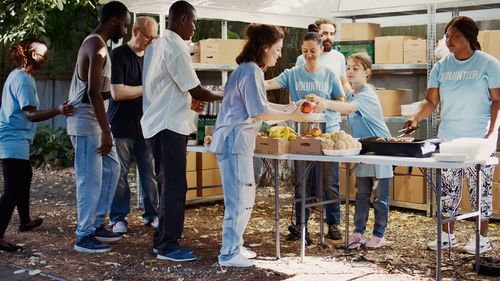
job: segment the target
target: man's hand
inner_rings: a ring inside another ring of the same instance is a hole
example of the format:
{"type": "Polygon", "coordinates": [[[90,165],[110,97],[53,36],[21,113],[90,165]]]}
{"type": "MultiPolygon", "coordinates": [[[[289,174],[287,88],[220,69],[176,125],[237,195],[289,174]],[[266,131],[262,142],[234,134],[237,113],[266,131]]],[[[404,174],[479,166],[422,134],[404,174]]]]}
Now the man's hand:
{"type": "Polygon", "coordinates": [[[73,107],[74,106],[69,104],[69,100],[67,100],[65,101],[57,107],[58,113],[66,116],[70,116],[77,110],[73,107]]]}
{"type": "Polygon", "coordinates": [[[195,100],[197,99],[192,99],[191,107],[191,111],[192,110],[198,113],[199,113],[203,112],[206,107],[208,103],[203,101],[195,100]]]}
{"type": "Polygon", "coordinates": [[[102,156],[104,156],[108,154],[111,150],[113,144],[111,132],[110,130],[106,130],[108,131],[103,131],[101,134],[101,145],[98,149],[98,153],[102,156]]]}

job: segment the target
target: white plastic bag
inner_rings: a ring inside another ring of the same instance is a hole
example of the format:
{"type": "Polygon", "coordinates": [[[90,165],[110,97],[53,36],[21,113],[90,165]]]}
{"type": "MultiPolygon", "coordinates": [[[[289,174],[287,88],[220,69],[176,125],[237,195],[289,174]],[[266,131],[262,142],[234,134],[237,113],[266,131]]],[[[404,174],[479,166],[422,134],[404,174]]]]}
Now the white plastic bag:
{"type": "Polygon", "coordinates": [[[438,60],[448,55],[450,52],[446,45],[446,35],[444,35],[442,39],[439,40],[436,48],[434,54],[438,60]]]}

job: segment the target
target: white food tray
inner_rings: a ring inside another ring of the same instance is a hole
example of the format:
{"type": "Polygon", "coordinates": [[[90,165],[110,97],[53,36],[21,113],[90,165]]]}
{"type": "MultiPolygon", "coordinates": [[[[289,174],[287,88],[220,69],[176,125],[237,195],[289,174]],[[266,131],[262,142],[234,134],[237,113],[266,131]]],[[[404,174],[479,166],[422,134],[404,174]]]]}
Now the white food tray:
{"type": "Polygon", "coordinates": [[[325,155],[332,156],[344,156],[359,155],[361,150],[361,148],[352,148],[352,149],[334,150],[323,150],[323,152],[325,155]]]}

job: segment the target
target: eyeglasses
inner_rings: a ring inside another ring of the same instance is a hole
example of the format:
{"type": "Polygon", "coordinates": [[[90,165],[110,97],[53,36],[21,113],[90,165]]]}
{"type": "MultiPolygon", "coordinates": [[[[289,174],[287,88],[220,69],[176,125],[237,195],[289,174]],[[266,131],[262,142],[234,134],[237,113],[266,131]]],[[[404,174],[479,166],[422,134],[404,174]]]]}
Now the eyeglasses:
{"type": "Polygon", "coordinates": [[[146,38],[147,42],[148,43],[152,43],[156,38],[157,40],[157,36],[154,36],[148,35],[143,31],[140,29],[138,29],[145,38],[146,38]]]}

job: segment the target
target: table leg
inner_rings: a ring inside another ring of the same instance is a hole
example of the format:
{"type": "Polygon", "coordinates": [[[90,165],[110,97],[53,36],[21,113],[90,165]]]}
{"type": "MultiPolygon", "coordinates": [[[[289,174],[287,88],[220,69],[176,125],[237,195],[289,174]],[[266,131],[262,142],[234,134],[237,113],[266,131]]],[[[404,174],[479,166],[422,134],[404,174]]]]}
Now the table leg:
{"type": "Polygon", "coordinates": [[[279,188],[280,184],[279,177],[279,160],[275,159],[273,160],[274,168],[274,176],[275,198],[275,229],[276,227],[275,233],[276,255],[276,259],[280,259],[281,258],[280,251],[280,234],[279,213],[280,202],[279,197],[279,188]]]}
{"type": "Polygon", "coordinates": [[[441,202],[441,192],[442,188],[441,175],[441,169],[437,169],[436,174],[436,191],[435,189],[436,197],[437,220],[437,246],[436,269],[436,281],[440,281],[442,277],[441,274],[441,268],[442,250],[441,246],[442,236],[442,225],[441,202]]]}
{"type": "MultiPolygon", "coordinates": [[[[345,214],[345,250],[349,249],[348,248],[349,238],[349,203],[350,197],[349,199],[350,188],[350,184],[351,164],[349,163],[345,163],[346,167],[346,182],[345,180],[346,188],[346,193],[345,214]]],[[[343,183],[338,183],[341,184],[343,183]]]]}
{"type": "MultiPolygon", "coordinates": [[[[323,177],[322,173],[323,167],[323,162],[321,162],[316,165],[319,165],[319,172],[317,176],[317,180],[319,188],[319,202],[323,202],[323,195],[324,197],[323,188],[324,188],[322,179],[323,177]]],[[[326,245],[324,243],[324,213],[325,207],[324,205],[320,205],[319,213],[320,219],[320,245],[322,246],[326,245]]]]}
{"type": "Polygon", "coordinates": [[[476,165],[476,177],[477,175],[476,181],[477,179],[476,186],[477,186],[476,191],[476,199],[477,197],[476,203],[477,201],[476,211],[480,213],[476,217],[476,232],[475,259],[475,272],[478,273],[479,271],[479,262],[480,258],[479,249],[480,241],[481,209],[481,187],[482,189],[481,183],[480,176],[481,178],[480,168],[481,170],[481,165],[477,164],[479,165],[476,165]]]}
{"type": "MultiPolygon", "coordinates": [[[[305,215],[306,195],[305,197],[306,192],[306,188],[305,184],[300,184],[301,192],[301,223],[301,243],[300,262],[302,263],[304,259],[305,253],[305,246],[306,228],[305,215]]],[[[310,162],[309,165],[313,165],[310,162]]],[[[307,172],[307,167],[306,170],[307,172]]]]}

